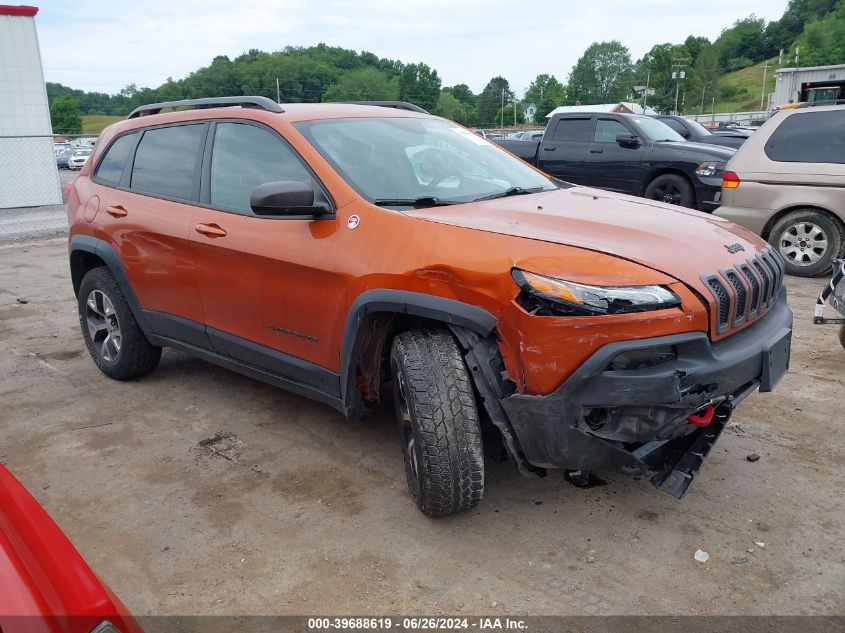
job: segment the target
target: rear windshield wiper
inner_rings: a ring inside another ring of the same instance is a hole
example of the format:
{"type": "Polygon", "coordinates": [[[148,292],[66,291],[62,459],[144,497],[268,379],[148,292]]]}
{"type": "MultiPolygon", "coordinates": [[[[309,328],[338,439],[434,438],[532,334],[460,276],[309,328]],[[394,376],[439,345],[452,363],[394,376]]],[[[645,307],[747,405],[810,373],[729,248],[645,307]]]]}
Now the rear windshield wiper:
{"type": "Polygon", "coordinates": [[[422,196],[414,199],[409,198],[405,199],[399,198],[392,199],[388,198],[374,200],[373,204],[384,207],[389,206],[407,206],[417,208],[421,208],[459,204],[457,201],[442,200],[433,196],[422,196]]]}
{"type": "Polygon", "coordinates": [[[526,188],[515,186],[504,191],[474,199],[473,202],[489,200],[517,195],[523,195],[540,192],[545,190],[542,186],[526,188]]]}

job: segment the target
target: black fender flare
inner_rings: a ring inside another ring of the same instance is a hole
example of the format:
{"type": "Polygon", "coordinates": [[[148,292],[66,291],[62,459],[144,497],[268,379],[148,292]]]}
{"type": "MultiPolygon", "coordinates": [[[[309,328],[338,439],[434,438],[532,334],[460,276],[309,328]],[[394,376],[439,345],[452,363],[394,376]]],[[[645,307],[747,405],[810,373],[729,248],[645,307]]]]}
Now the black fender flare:
{"type": "MultiPolygon", "coordinates": [[[[69,256],[72,260],[73,253],[79,251],[93,254],[103,261],[112,273],[125,296],[132,312],[142,331],[146,334],[154,334],[149,322],[132,288],[122,263],[115,249],[107,242],[101,239],[86,235],[76,235],[71,238],[69,245],[69,256]]],[[[78,283],[74,280],[74,294],[78,295],[78,283]]]]}
{"type": "Polygon", "coordinates": [[[357,407],[360,398],[355,383],[355,368],[354,359],[360,354],[362,345],[361,326],[368,316],[378,313],[388,313],[418,316],[441,322],[445,325],[463,327],[476,332],[483,337],[489,336],[495,328],[497,321],[496,317],[483,308],[452,299],[417,292],[389,289],[373,289],[361,293],[352,304],[347,315],[343,333],[340,358],[340,379],[341,397],[351,410],[357,407]]]}

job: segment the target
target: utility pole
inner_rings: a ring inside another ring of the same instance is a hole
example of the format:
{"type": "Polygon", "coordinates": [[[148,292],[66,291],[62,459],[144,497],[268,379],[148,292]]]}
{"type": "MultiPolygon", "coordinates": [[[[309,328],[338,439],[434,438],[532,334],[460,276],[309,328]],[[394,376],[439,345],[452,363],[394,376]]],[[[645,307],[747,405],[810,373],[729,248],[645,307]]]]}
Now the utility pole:
{"type": "Polygon", "coordinates": [[[705,96],[706,88],[706,84],[705,84],[702,89],[702,93],[700,109],[700,115],[703,115],[703,108],[705,96]]]}
{"type": "Polygon", "coordinates": [[[763,110],[764,106],[765,95],[766,89],[766,82],[768,66],[768,61],[766,61],[764,67],[763,79],[763,83],[761,95],[760,110],[763,110]]]}
{"type": "Polygon", "coordinates": [[[276,79],[277,97],[277,103],[281,104],[280,93],[280,84],[278,76],[276,79]]]}
{"type": "Polygon", "coordinates": [[[678,104],[680,93],[680,81],[685,78],[685,73],[683,70],[686,66],[689,60],[685,58],[680,58],[678,59],[673,59],[673,66],[677,69],[672,74],[672,78],[676,80],[676,89],[674,115],[679,115],[678,104]]]}
{"type": "Polygon", "coordinates": [[[505,90],[506,89],[502,88],[502,92],[500,116],[500,129],[503,129],[504,105],[505,90]]]}
{"type": "Polygon", "coordinates": [[[647,98],[649,90],[650,82],[650,68],[647,73],[647,81],[646,86],[643,97],[643,105],[642,103],[643,110],[643,114],[647,113],[646,112],[647,98]]]}
{"type": "Polygon", "coordinates": [[[514,122],[514,127],[516,127],[517,123],[516,107],[517,105],[515,100],[512,105],[513,106],[514,122]]]}

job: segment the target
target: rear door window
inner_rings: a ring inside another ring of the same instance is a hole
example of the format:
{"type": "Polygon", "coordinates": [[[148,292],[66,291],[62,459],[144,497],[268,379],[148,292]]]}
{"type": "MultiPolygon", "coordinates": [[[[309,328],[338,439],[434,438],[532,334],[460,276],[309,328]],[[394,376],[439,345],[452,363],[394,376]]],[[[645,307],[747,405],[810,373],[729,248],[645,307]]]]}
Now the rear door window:
{"type": "Polygon", "coordinates": [[[137,133],[131,133],[120,137],[113,142],[101,160],[99,164],[95,175],[96,179],[106,184],[116,186],[120,181],[128,158],[137,138],[137,133]]]}
{"type": "Polygon", "coordinates": [[[811,112],[794,114],[785,118],[772,134],[765,145],[764,151],[771,160],[781,162],[824,163],[845,164],[845,110],[832,110],[834,111],[811,112]]]}
{"type": "Polygon", "coordinates": [[[301,181],[313,186],[314,182],[310,172],[302,163],[298,156],[277,134],[254,125],[224,122],[216,125],[210,172],[210,202],[212,206],[251,213],[250,198],[252,191],[259,185],[275,181],[301,181]]]}
{"type": "Polygon", "coordinates": [[[199,148],[206,124],[191,124],[151,129],[145,131],[136,151],[130,185],[131,189],[159,196],[187,200],[194,200],[194,179],[199,152],[199,148]]]}
{"type": "Polygon", "coordinates": [[[675,119],[665,118],[657,118],[662,122],[683,136],[683,135],[688,134],[686,127],[680,122],[675,119]]]}
{"type": "Polygon", "coordinates": [[[563,118],[559,119],[555,128],[552,138],[553,141],[590,141],[592,134],[592,121],[591,117],[585,117],[581,118],[563,118]]]}

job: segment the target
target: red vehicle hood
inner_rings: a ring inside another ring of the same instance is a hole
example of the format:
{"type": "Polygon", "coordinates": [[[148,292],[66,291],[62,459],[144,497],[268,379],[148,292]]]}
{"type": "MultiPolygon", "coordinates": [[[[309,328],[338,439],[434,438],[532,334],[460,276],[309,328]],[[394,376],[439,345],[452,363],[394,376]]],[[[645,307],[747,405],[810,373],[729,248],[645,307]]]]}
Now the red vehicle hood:
{"type": "Polygon", "coordinates": [[[707,214],[639,198],[581,187],[556,191],[503,198],[452,207],[448,206],[406,211],[407,215],[421,219],[474,229],[578,247],[626,259],[659,271],[704,291],[699,276],[709,274],[748,258],[766,246],[765,242],[746,229],[707,214]],[[740,244],[745,249],[732,255],[726,247],[740,244]]]}
{"type": "Polygon", "coordinates": [[[4,466],[0,465],[0,629],[4,633],[40,631],[61,631],[67,633],[87,633],[105,619],[110,621],[123,633],[130,631],[140,633],[141,629],[129,614],[126,608],[88,566],[74,547],[46,512],[4,466]]]}

